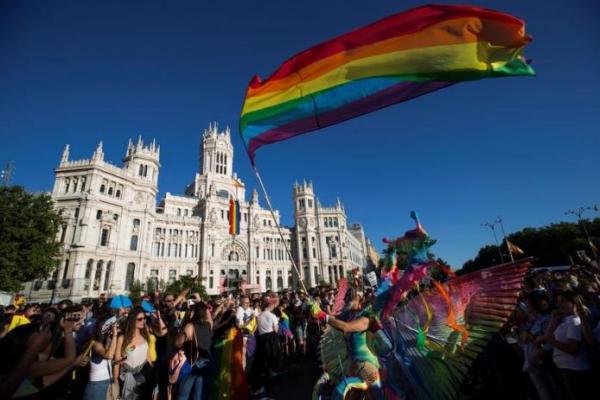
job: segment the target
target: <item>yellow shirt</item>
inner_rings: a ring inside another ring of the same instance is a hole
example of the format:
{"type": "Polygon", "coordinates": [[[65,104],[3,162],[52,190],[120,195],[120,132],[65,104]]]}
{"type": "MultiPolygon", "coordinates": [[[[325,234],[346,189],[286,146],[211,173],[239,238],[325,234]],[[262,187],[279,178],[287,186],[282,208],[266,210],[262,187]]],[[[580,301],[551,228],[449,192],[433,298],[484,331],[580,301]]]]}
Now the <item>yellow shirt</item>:
{"type": "Polygon", "coordinates": [[[149,357],[151,362],[155,362],[157,358],[156,343],[156,338],[153,334],[149,334],[149,344],[148,342],[149,349],[149,357]]]}

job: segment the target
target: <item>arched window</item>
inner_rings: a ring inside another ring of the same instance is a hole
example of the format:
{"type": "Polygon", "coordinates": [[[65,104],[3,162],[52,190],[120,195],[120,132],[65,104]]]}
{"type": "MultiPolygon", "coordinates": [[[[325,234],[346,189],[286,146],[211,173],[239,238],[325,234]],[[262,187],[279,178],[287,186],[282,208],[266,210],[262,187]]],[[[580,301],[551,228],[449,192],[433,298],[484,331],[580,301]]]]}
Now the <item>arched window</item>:
{"type": "Polygon", "coordinates": [[[101,184],[100,189],[100,193],[104,193],[105,191],[105,185],[103,184],[101,184]]]}
{"type": "Polygon", "coordinates": [[[109,261],[107,264],[105,273],[104,286],[102,289],[103,291],[107,291],[109,289],[110,285],[110,276],[112,264],[112,261],[109,261]]]}
{"type": "Polygon", "coordinates": [[[117,189],[116,192],[116,198],[120,198],[121,196],[121,191],[117,189]]]}
{"type": "Polygon", "coordinates": [[[85,176],[84,178],[83,176],[81,180],[81,184],[80,191],[83,192],[85,190],[86,180],[85,176]]]}
{"type": "Polygon", "coordinates": [[[277,278],[277,290],[282,290],[283,288],[283,279],[281,276],[277,278]]]}
{"type": "Polygon", "coordinates": [[[231,251],[228,256],[228,261],[239,261],[239,254],[237,252],[233,251],[231,251]]]}
{"type": "Polygon", "coordinates": [[[127,268],[125,281],[125,285],[124,289],[129,291],[133,282],[135,270],[135,264],[133,263],[128,263],[127,268]]]}
{"type": "Polygon", "coordinates": [[[102,269],[104,262],[103,260],[98,260],[95,274],[93,284],[93,290],[99,290],[101,277],[102,275],[102,269]]]}
{"type": "Polygon", "coordinates": [[[74,178],[73,181],[73,192],[76,192],[77,190],[78,182],[78,178],[74,178]]]}
{"type": "Polygon", "coordinates": [[[148,170],[148,166],[146,165],[144,165],[143,176],[146,177],[147,175],[148,170]]]}
{"type": "Polygon", "coordinates": [[[113,195],[113,187],[109,187],[108,191],[108,195],[111,196],[113,195]]]}
{"type": "Polygon", "coordinates": [[[90,279],[93,266],[94,261],[93,259],[89,259],[86,266],[85,275],[85,279],[90,279]]]}
{"type": "Polygon", "coordinates": [[[137,228],[139,228],[140,224],[140,220],[136,218],[136,219],[133,220],[133,225],[134,229],[137,228]]]}
{"type": "Polygon", "coordinates": [[[68,177],[65,181],[65,192],[68,192],[70,187],[70,180],[68,177]]]}
{"type": "Polygon", "coordinates": [[[133,235],[131,236],[130,245],[130,250],[135,251],[137,250],[138,242],[138,235],[133,235]]]}
{"type": "Polygon", "coordinates": [[[267,276],[266,279],[266,290],[272,290],[272,280],[270,276],[267,276]]]}

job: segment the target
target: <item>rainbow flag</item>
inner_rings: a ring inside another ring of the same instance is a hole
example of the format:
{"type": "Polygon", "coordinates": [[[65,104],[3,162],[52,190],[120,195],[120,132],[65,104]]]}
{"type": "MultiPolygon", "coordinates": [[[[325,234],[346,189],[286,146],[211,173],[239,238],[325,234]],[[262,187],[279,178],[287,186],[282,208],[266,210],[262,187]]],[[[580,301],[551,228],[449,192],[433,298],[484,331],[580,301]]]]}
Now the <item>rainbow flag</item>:
{"type": "Polygon", "coordinates": [[[229,210],[229,235],[239,235],[240,231],[240,212],[239,201],[230,199],[229,210]]]}
{"type": "Polygon", "coordinates": [[[211,381],[210,400],[247,400],[249,397],[249,389],[243,369],[243,359],[245,355],[243,349],[243,336],[237,327],[232,327],[224,334],[222,338],[216,340],[213,347],[213,358],[215,362],[211,381]]]}
{"type": "Polygon", "coordinates": [[[522,55],[524,46],[532,39],[525,34],[524,22],[510,15],[491,10],[468,6],[429,5],[396,14],[308,49],[287,60],[264,82],[256,75],[248,86],[240,120],[240,133],[253,164],[256,150],[262,146],[341,122],[448,86],[460,81],[535,74],[522,55]]]}

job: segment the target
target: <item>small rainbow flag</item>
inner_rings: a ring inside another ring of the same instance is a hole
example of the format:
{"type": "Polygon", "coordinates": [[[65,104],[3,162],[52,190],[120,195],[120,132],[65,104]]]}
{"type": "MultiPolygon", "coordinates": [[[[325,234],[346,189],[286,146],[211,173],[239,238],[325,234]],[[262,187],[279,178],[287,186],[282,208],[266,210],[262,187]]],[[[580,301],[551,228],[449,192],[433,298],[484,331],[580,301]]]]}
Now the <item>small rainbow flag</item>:
{"type": "Polygon", "coordinates": [[[531,39],[525,32],[524,22],[510,15],[491,10],[471,6],[429,5],[396,14],[308,49],[287,60],[264,82],[256,75],[250,82],[241,114],[239,130],[253,164],[257,148],[341,122],[401,102],[435,91],[461,81],[495,77],[534,75],[534,71],[522,57],[523,48],[531,39]]]}
{"type": "Polygon", "coordinates": [[[230,199],[229,210],[229,235],[239,235],[240,231],[240,212],[239,201],[230,199]]]}

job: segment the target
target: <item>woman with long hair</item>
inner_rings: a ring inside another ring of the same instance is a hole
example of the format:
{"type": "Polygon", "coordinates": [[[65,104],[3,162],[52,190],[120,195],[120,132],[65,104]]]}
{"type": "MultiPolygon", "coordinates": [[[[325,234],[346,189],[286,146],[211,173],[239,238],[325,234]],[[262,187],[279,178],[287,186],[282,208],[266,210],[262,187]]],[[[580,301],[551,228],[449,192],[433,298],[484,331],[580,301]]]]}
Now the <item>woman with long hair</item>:
{"type": "Polygon", "coordinates": [[[146,317],[144,311],[141,307],[135,307],[129,313],[123,327],[123,334],[119,335],[116,346],[115,364],[113,374],[115,384],[119,378],[122,382],[121,398],[124,400],[134,400],[141,399],[143,395],[144,384],[146,380],[142,372],[143,368],[147,363],[151,364],[149,348],[149,333],[146,324],[146,317]]]}

